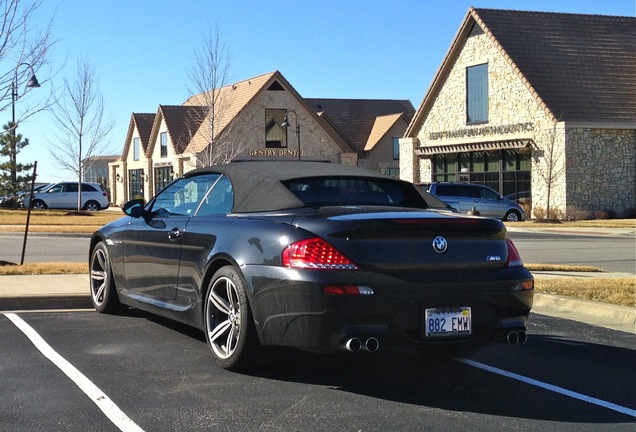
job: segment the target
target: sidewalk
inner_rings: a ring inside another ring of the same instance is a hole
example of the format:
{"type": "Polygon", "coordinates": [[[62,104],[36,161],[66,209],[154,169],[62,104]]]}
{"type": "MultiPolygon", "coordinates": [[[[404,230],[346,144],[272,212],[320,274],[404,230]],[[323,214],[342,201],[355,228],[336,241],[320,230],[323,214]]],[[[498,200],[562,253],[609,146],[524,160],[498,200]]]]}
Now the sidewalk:
{"type": "MultiPolygon", "coordinates": [[[[7,311],[78,309],[93,309],[90,297],[89,278],[87,274],[73,275],[0,276],[0,312],[7,311]]],[[[555,295],[535,293],[534,313],[567,319],[636,334],[636,309],[623,306],[618,306],[555,295]]],[[[534,278],[551,277],[602,277],[606,278],[632,276],[620,273],[576,273],[554,272],[533,272],[534,278]]]]}

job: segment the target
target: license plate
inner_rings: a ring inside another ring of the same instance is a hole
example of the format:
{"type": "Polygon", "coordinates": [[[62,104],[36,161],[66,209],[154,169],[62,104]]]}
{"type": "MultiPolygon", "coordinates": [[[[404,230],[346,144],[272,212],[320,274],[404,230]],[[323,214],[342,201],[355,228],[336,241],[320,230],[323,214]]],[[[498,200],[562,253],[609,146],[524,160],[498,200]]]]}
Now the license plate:
{"type": "Polygon", "coordinates": [[[432,337],[466,336],[471,334],[472,325],[471,320],[471,307],[457,307],[455,308],[430,308],[425,310],[425,337],[432,337]]]}

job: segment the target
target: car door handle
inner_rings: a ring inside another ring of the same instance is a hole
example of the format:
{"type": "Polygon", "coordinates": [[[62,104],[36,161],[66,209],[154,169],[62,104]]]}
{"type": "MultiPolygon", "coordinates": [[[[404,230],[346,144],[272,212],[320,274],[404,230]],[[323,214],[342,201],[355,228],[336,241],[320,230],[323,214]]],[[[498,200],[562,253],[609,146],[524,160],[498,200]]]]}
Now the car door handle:
{"type": "Polygon", "coordinates": [[[182,234],[180,230],[177,228],[173,228],[168,234],[169,241],[170,240],[175,240],[179,238],[182,234]]]}

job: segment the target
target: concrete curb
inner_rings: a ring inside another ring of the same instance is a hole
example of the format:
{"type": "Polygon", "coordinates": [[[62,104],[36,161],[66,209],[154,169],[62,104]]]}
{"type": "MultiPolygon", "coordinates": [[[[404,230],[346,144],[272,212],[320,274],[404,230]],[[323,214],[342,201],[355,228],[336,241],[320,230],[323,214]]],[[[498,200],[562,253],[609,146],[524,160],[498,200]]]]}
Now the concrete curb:
{"type": "Polygon", "coordinates": [[[81,309],[93,307],[89,290],[89,279],[87,275],[81,274],[65,275],[18,275],[0,276],[0,311],[55,309],[81,309]]]}
{"type": "MultiPolygon", "coordinates": [[[[67,309],[92,309],[93,305],[90,297],[89,278],[86,274],[72,274],[70,275],[38,275],[0,276],[0,311],[54,310],[67,309]]],[[[539,293],[535,293],[533,313],[558,317],[636,334],[636,309],[623,306],[619,306],[569,297],[539,293]]],[[[550,272],[550,275],[534,275],[539,277],[566,276],[557,272],[550,272]]],[[[597,273],[593,276],[607,277],[615,274],[597,273]]]]}
{"type": "Polygon", "coordinates": [[[534,299],[534,303],[532,311],[535,313],[573,320],[612,329],[636,334],[636,308],[608,304],[575,298],[556,295],[540,293],[535,293],[534,299]]]}

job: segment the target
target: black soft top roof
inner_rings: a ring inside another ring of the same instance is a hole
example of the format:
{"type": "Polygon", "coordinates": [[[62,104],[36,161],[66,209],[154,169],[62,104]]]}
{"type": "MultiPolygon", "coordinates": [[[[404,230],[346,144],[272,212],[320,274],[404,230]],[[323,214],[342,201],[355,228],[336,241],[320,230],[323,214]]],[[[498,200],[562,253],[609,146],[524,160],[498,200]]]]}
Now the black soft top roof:
{"type": "Polygon", "coordinates": [[[302,201],[292,192],[280,182],[289,180],[316,177],[359,177],[387,179],[391,181],[407,183],[389,176],[373,171],[357,167],[331,163],[294,161],[250,161],[248,162],[235,162],[228,164],[212,166],[189,171],[183,177],[190,177],[205,173],[219,173],[227,175],[232,183],[234,191],[234,199],[233,212],[249,212],[282,210],[305,207],[302,201]]]}

